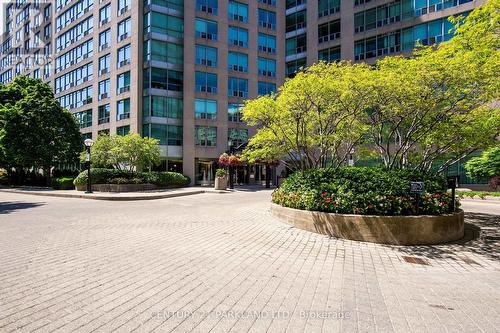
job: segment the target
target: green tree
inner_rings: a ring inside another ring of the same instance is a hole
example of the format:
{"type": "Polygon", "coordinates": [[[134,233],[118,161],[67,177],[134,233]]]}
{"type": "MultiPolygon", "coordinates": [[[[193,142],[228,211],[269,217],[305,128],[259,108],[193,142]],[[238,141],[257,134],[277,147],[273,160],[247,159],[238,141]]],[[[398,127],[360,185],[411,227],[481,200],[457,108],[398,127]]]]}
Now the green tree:
{"type": "Polygon", "coordinates": [[[480,156],[472,158],[467,162],[465,166],[467,173],[469,177],[477,179],[486,178],[492,178],[496,176],[500,176],[500,145],[491,148],[484,151],[480,156]]]}
{"type": "Polygon", "coordinates": [[[321,62],[296,75],[293,79],[287,80],[276,95],[267,95],[247,102],[243,108],[244,119],[248,124],[259,128],[255,136],[251,138],[243,156],[249,160],[281,160],[292,168],[302,170],[323,167],[336,167],[345,162],[354,146],[362,140],[367,128],[362,122],[365,115],[364,111],[368,106],[370,91],[370,67],[364,64],[352,65],[346,62],[328,63],[321,62]]]}
{"type": "MultiPolygon", "coordinates": [[[[124,170],[135,170],[139,171],[160,164],[160,149],[158,140],[151,138],[142,138],[139,134],[133,133],[124,136],[118,135],[108,136],[110,135],[103,135],[99,136],[92,148],[92,162],[95,167],[107,167],[111,166],[117,169],[124,170]]],[[[82,152],[81,160],[85,161],[85,154],[82,152]]]]}
{"type": "Polygon", "coordinates": [[[453,40],[429,47],[418,47],[411,58],[397,57],[387,57],[377,62],[374,82],[373,108],[369,111],[370,138],[388,168],[411,168],[428,171],[436,160],[444,158],[443,168],[479,149],[483,149],[495,143],[500,127],[500,111],[493,102],[499,98],[500,84],[498,77],[500,70],[499,37],[498,32],[500,28],[498,0],[493,0],[473,11],[466,19],[458,18],[453,20],[457,25],[453,40]]]}
{"type": "Polygon", "coordinates": [[[40,80],[19,75],[10,85],[0,85],[0,163],[10,172],[14,167],[17,173],[21,173],[29,169],[43,169],[46,176],[50,178],[50,169],[60,163],[72,163],[78,161],[78,155],[82,148],[82,141],[77,122],[70,112],[63,109],[55,99],[51,88],[40,80]]]}

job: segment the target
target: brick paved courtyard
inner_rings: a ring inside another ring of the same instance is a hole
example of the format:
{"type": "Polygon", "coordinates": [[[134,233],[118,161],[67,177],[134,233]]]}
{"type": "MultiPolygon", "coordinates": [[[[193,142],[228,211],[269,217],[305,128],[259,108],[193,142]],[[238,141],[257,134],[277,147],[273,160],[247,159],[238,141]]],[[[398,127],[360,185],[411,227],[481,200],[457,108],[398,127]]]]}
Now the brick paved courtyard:
{"type": "Polygon", "coordinates": [[[136,202],[114,202],[46,197],[0,193],[0,332],[53,332],[130,332],[192,332],[357,332],[496,332],[500,326],[500,216],[491,214],[491,207],[482,213],[469,213],[466,240],[456,244],[428,247],[394,247],[334,239],[293,228],[269,216],[269,191],[242,191],[230,194],[203,194],[186,197],[136,202]]]}

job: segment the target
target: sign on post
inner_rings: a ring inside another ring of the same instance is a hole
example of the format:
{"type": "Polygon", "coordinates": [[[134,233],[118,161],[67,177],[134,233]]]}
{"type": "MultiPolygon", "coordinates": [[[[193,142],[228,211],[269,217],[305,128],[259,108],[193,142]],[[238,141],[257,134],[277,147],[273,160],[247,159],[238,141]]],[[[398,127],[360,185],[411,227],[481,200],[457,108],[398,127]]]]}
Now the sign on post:
{"type": "Polygon", "coordinates": [[[415,194],[423,194],[424,192],[424,182],[420,181],[416,182],[410,182],[410,193],[415,194]]]}

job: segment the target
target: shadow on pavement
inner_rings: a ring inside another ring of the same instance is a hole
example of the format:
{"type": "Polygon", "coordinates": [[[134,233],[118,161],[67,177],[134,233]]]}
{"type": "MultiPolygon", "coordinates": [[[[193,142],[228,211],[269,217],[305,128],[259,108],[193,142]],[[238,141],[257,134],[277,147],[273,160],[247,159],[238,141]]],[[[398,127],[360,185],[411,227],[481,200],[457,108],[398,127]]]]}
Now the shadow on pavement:
{"type": "Polygon", "coordinates": [[[44,205],[44,203],[40,203],[20,202],[0,202],[0,214],[8,214],[18,210],[33,208],[44,205]]]}
{"type": "Polygon", "coordinates": [[[430,259],[450,259],[463,261],[469,264],[478,264],[459,252],[469,252],[483,256],[488,259],[500,261],[500,216],[498,215],[479,213],[465,213],[465,234],[464,238],[458,241],[440,245],[428,246],[420,246],[398,247],[397,249],[404,254],[421,256],[430,259]]]}

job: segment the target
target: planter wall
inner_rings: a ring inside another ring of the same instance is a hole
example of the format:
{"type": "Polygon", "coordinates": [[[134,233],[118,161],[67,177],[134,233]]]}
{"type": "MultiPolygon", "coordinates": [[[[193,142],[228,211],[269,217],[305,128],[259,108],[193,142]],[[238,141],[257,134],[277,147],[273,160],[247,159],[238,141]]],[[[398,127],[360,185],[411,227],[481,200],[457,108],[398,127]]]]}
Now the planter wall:
{"type": "Polygon", "coordinates": [[[385,216],[337,214],[299,210],[272,204],[271,211],[273,215],[298,228],[326,235],[352,240],[386,244],[403,245],[423,245],[438,244],[458,240],[464,237],[464,215],[462,210],[454,214],[435,216],[428,215],[414,216],[385,216]]]}
{"type": "Polygon", "coordinates": [[[220,177],[216,177],[215,180],[215,185],[214,189],[217,190],[226,190],[227,186],[227,178],[223,177],[225,178],[220,177]]]}
{"type": "MultiPolygon", "coordinates": [[[[92,184],[92,191],[101,192],[137,192],[155,190],[159,188],[156,185],[150,184],[92,184]]],[[[75,190],[82,191],[86,191],[87,185],[77,185],[75,190]]]]}

